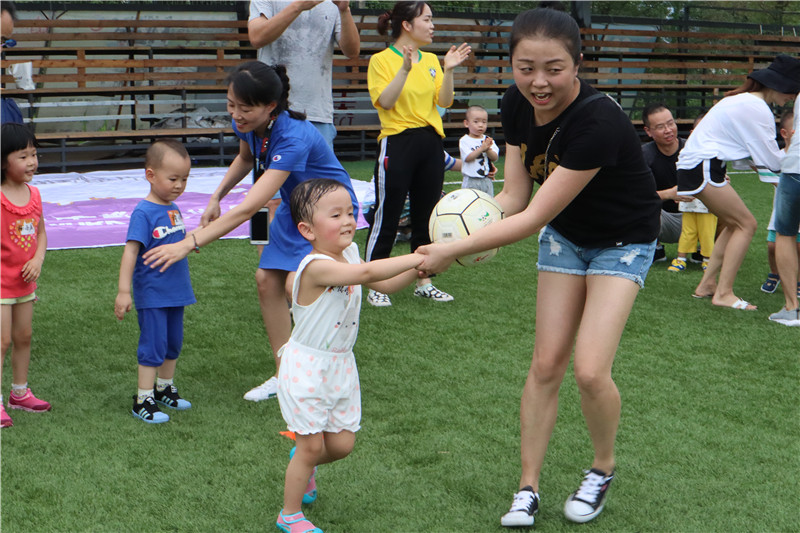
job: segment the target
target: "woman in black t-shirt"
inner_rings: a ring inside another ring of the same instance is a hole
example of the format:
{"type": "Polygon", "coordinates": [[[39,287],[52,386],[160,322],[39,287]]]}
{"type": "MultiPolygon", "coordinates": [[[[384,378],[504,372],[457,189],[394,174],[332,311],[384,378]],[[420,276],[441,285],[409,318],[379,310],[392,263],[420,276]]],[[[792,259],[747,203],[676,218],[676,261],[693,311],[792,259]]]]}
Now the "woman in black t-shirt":
{"type": "Polygon", "coordinates": [[[651,263],[659,226],[660,204],[653,177],[642,156],[641,144],[629,119],[612,99],[600,94],[577,77],[581,56],[579,27],[567,14],[549,9],[536,9],[519,14],[511,30],[510,53],[515,85],[509,88],[500,107],[506,141],[505,184],[497,198],[509,217],[454,243],[428,245],[417,250],[427,256],[421,268],[429,272],[441,272],[457,257],[519,241],[541,230],[539,242],[535,348],[521,403],[522,477],[511,508],[500,520],[503,526],[532,526],[539,502],[539,476],[556,419],[559,388],[574,348],[574,370],[581,397],[581,404],[594,448],[594,460],[578,490],[568,497],[564,511],[567,518],[576,522],[588,522],[600,513],[615,469],[614,446],[620,414],[620,396],[611,376],[612,363],[627,319],[651,263]],[[541,186],[531,199],[535,181],[541,186]]]}

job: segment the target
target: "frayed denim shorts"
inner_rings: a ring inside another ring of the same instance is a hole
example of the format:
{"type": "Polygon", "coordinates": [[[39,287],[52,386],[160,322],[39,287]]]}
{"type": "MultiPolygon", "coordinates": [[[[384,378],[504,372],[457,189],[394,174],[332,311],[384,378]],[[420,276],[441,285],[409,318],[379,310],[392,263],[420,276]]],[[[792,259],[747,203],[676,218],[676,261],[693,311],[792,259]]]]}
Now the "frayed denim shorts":
{"type": "Polygon", "coordinates": [[[592,275],[615,276],[633,281],[643,288],[645,279],[652,262],[657,240],[647,243],[634,243],[616,247],[598,248],[588,248],[577,246],[556,231],[549,224],[540,232],[537,267],[539,271],[553,272],[583,276],[592,275]]]}
{"type": "Polygon", "coordinates": [[[775,199],[775,228],[778,234],[789,236],[794,235],[800,224],[800,174],[786,173],[782,173],[780,177],[775,199]]]}

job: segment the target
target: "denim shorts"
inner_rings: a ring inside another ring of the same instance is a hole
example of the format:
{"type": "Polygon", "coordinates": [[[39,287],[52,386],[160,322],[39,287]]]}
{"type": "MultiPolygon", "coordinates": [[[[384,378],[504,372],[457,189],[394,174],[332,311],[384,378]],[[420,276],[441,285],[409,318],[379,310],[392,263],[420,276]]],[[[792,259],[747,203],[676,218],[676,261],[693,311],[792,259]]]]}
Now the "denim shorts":
{"type": "Polygon", "coordinates": [[[313,121],[309,121],[321,133],[328,146],[333,150],[333,140],[337,135],[337,131],[334,125],[330,123],[317,122],[313,121]]]}
{"type": "MultiPolygon", "coordinates": [[[[771,243],[775,243],[776,241],[776,231],[774,230],[768,230],[767,235],[767,242],[771,243]]],[[[800,243],[800,232],[798,232],[796,239],[797,242],[800,243]]]]}
{"type": "Polygon", "coordinates": [[[652,262],[657,240],[647,243],[634,243],[621,246],[604,248],[588,248],[577,246],[556,231],[549,224],[540,232],[537,267],[539,271],[562,273],[582,276],[593,275],[615,276],[633,281],[643,288],[645,279],[652,262]]]}
{"type": "Polygon", "coordinates": [[[800,225],[800,174],[781,173],[775,200],[775,228],[778,234],[788,236],[795,235],[800,225]]]}

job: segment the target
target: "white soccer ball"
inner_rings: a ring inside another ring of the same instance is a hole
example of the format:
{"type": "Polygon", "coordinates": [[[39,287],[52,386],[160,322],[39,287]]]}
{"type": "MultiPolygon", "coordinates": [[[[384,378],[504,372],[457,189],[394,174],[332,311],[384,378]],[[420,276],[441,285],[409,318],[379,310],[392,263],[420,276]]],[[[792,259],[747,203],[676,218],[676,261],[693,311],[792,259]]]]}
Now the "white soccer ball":
{"type": "MultiPolygon", "coordinates": [[[[465,238],[477,230],[502,219],[504,215],[501,207],[492,197],[482,191],[471,189],[459,189],[445,195],[436,205],[429,220],[429,234],[434,243],[445,243],[465,238]]],[[[458,258],[457,262],[465,266],[473,265],[484,262],[492,258],[498,251],[494,249],[458,258]]]]}

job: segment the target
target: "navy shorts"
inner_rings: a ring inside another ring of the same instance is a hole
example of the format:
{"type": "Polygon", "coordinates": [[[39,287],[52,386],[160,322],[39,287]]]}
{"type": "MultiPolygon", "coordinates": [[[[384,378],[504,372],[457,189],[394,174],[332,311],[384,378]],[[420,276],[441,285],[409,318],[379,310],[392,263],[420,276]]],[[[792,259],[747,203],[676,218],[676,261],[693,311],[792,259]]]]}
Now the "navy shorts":
{"type": "Polygon", "coordinates": [[[634,243],[621,246],[602,248],[589,248],[577,246],[548,225],[540,232],[537,267],[539,271],[562,273],[582,276],[593,275],[615,276],[633,281],[643,288],[645,279],[652,262],[657,240],[647,243],[634,243]]]}
{"type": "Polygon", "coordinates": [[[139,365],[150,367],[160,367],[166,359],[174,360],[178,358],[182,348],[184,307],[170,307],[168,308],[153,308],[137,309],[137,316],[140,328],[140,335],[137,356],[139,365]]]}
{"type": "Polygon", "coordinates": [[[717,187],[721,187],[727,185],[726,174],[726,163],[718,159],[714,158],[705,160],[692,169],[677,169],[677,190],[679,195],[693,195],[698,193],[704,189],[707,183],[717,187]]]}

